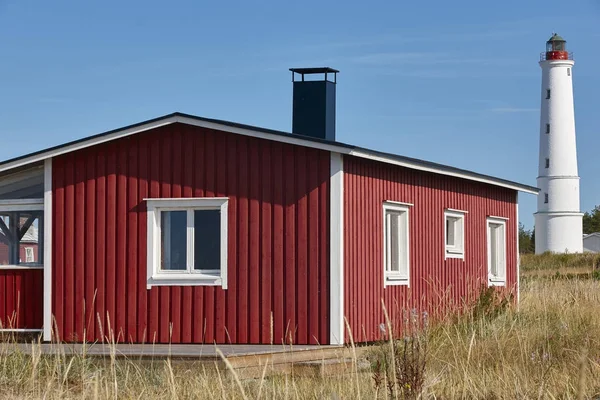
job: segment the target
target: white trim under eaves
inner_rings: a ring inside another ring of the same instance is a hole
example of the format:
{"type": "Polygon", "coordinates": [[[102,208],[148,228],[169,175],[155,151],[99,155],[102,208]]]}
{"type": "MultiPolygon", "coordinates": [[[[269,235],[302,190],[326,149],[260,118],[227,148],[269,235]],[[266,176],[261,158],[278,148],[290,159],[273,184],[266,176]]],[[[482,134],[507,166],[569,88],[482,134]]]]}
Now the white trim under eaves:
{"type": "Polygon", "coordinates": [[[215,121],[210,121],[183,115],[172,115],[143,124],[105,134],[85,140],[78,141],[74,143],[18,159],[0,166],[0,172],[5,171],[67,153],[128,136],[174,123],[180,123],[247,136],[323,150],[373,160],[417,170],[425,171],[494,185],[537,195],[538,191],[532,190],[529,186],[514,184],[472,173],[456,171],[432,165],[426,165],[408,160],[394,157],[387,157],[377,152],[342,145],[325,143],[302,139],[297,136],[265,132],[249,127],[233,126],[215,121]]]}
{"type": "Polygon", "coordinates": [[[52,337],[52,306],[51,302],[52,296],[52,158],[45,159],[44,166],[44,222],[43,261],[44,265],[43,280],[43,341],[51,341],[52,337]]]}
{"type": "Polygon", "coordinates": [[[344,175],[343,170],[343,157],[341,154],[332,152],[330,164],[330,273],[330,345],[344,345],[344,339],[344,251],[343,222],[344,224],[343,195],[344,191],[343,184],[344,175]]]}
{"type": "Polygon", "coordinates": [[[480,176],[475,176],[467,173],[463,173],[456,171],[451,171],[441,168],[436,168],[432,166],[427,166],[397,159],[383,156],[363,150],[352,150],[347,154],[354,156],[373,160],[395,165],[412,169],[435,173],[443,175],[456,177],[468,180],[475,181],[511,189],[537,195],[539,191],[535,191],[522,186],[510,184],[511,183],[496,181],[496,180],[480,176]]]}

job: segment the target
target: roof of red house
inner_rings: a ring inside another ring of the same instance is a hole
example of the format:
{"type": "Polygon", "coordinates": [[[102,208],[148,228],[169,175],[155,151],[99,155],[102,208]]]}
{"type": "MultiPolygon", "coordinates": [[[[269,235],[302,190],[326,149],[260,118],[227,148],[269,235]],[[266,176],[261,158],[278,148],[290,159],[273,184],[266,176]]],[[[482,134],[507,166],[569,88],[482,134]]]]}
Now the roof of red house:
{"type": "Polygon", "coordinates": [[[539,188],[467,170],[423,160],[369,149],[335,141],[331,141],[227,121],[207,118],[177,112],[156,118],[102,133],[11,159],[0,163],[0,172],[6,171],[44,160],[48,158],[105,142],[128,136],[169,124],[178,123],[204,127],[239,134],[326,150],[401,166],[414,169],[481,182],[534,194],[539,194],[539,188]]]}

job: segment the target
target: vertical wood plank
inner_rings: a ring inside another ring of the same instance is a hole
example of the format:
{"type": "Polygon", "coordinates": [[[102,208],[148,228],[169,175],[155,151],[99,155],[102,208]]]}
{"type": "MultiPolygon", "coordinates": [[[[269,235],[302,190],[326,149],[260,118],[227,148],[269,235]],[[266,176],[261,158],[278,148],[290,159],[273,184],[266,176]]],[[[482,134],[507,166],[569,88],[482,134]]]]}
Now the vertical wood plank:
{"type": "Polygon", "coordinates": [[[249,174],[249,238],[249,259],[248,263],[249,275],[248,301],[249,319],[248,323],[249,337],[249,342],[255,344],[260,343],[260,279],[263,275],[260,260],[261,239],[260,234],[260,191],[261,182],[260,175],[260,149],[256,139],[250,139],[248,151],[249,155],[249,162],[248,166],[249,174]]]}
{"type": "Polygon", "coordinates": [[[85,272],[85,298],[86,302],[85,319],[86,340],[91,342],[97,338],[95,312],[97,291],[96,290],[96,270],[95,257],[96,235],[96,164],[97,158],[95,153],[92,153],[87,156],[85,170],[86,174],[85,191],[85,214],[84,218],[85,224],[85,251],[83,252],[85,256],[85,262],[84,266],[85,272]]]}

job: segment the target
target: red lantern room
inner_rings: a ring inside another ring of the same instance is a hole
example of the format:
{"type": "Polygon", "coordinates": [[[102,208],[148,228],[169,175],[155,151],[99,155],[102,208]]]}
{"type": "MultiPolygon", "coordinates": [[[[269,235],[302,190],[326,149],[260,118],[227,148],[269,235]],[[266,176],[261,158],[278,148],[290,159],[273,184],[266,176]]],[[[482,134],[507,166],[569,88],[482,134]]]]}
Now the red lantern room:
{"type": "Polygon", "coordinates": [[[554,33],[551,38],[547,41],[546,46],[546,51],[541,54],[541,61],[550,60],[572,60],[572,53],[566,52],[566,41],[562,37],[555,33],[554,33]]]}

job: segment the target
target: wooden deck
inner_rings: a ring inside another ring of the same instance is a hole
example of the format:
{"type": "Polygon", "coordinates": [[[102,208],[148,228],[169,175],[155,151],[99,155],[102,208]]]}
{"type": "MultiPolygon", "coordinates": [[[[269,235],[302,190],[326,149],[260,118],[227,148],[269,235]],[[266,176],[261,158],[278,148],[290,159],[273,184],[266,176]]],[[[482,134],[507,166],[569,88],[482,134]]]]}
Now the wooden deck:
{"type": "MultiPolygon", "coordinates": [[[[227,358],[232,357],[279,353],[286,353],[310,350],[315,351],[329,349],[342,349],[338,346],[300,345],[295,346],[283,345],[239,345],[223,344],[219,345],[209,344],[116,344],[112,345],[99,343],[93,344],[63,344],[37,343],[33,346],[44,354],[86,355],[91,356],[109,356],[113,354],[117,357],[140,358],[164,358],[169,357],[173,358],[202,359],[208,360],[215,359],[220,359],[219,351],[227,358]]],[[[22,352],[32,352],[32,345],[25,343],[17,343],[16,345],[22,352]]]]}
{"type": "Polygon", "coordinates": [[[341,346],[297,345],[215,345],[203,344],[199,345],[127,344],[88,344],[84,345],[80,344],[16,343],[8,344],[25,353],[40,352],[44,354],[77,355],[89,357],[115,357],[133,361],[164,360],[169,359],[175,362],[198,364],[211,364],[222,370],[234,371],[239,376],[245,378],[260,377],[265,371],[269,375],[280,373],[323,374],[334,373],[338,374],[358,368],[360,364],[364,366],[364,357],[369,347],[352,348],[341,346]]]}

